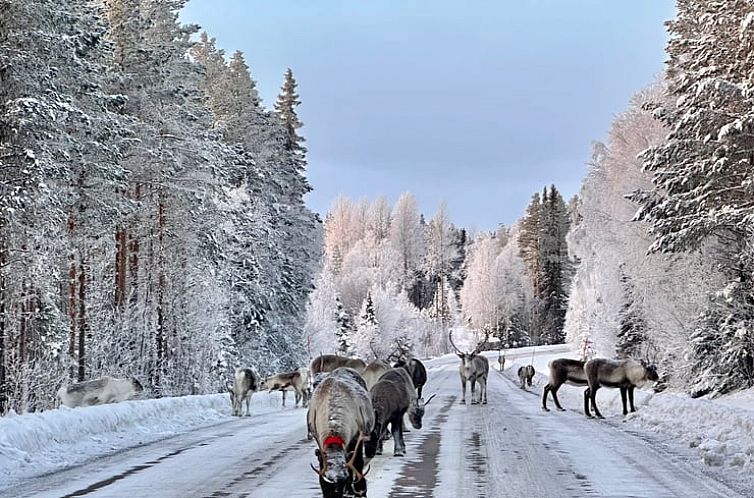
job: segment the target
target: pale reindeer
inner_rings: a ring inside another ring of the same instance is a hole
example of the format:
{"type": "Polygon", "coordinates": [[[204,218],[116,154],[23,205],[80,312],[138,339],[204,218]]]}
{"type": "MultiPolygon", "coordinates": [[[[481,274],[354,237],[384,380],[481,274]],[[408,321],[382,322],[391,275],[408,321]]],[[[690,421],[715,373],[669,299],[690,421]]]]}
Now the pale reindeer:
{"type": "Polygon", "coordinates": [[[383,448],[383,441],[387,433],[389,423],[394,443],[394,456],[404,456],[406,451],[403,436],[403,418],[406,413],[410,422],[415,429],[421,429],[426,406],[435,395],[426,400],[417,397],[412,381],[405,369],[401,368],[395,368],[385,372],[369,393],[375,413],[375,421],[371,436],[365,447],[366,457],[371,458],[376,454],[382,454],[383,448]]]}
{"type": "Polygon", "coordinates": [[[120,402],[128,399],[143,391],[142,385],[136,378],[132,377],[128,379],[121,379],[105,376],[100,379],[85,381],[62,387],[58,390],[57,395],[61,404],[70,408],[106,404],[120,402]]]}
{"type": "Polygon", "coordinates": [[[389,364],[381,360],[375,360],[367,365],[362,374],[366,384],[367,390],[371,390],[374,385],[378,382],[381,376],[391,368],[389,364]]]}
{"type": "Polygon", "coordinates": [[[499,352],[498,359],[499,371],[502,372],[504,368],[506,359],[505,354],[500,351],[499,352]]]}
{"type": "Polygon", "coordinates": [[[627,396],[629,400],[631,412],[635,412],[634,401],[634,389],[642,386],[651,381],[656,382],[659,378],[655,365],[651,365],[642,360],[638,361],[631,359],[615,360],[604,358],[595,358],[590,360],[584,365],[588,386],[584,393],[584,412],[587,417],[592,417],[589,407],[590,402],[597,418],[604,418],[597,408],[596,401],[596,393],[600,387],[620,388],[621,397],[624,416],[628,414],[627,405],[627,396]]]}
{"type": "Polygon", "coordinates": [[[467,382],[471,383],[471,404],[487,404],[487,381],[489,370],[489,363],[487,358],[480,354],[481,350],[487,342],[490,334],[485,334],[485,338],[472,352],[462,352],[457,348],[452,339],[452,330],[449,333],[449,342],[455,350],[457,355],[461,360],[459,370],[462,386],[462,397],[461,404],[466,404],[466,390],[467,382]],[[480,393],[478,401],[475,396],[475,390],[477,381],[480,386],[480,393]]]}
{"type": "Polygon", "coordinates": [[[359,373],[352,369],[340,367],[334,370],[319,383],[312,395],[307,415],[307,425],[318,446],[315,452],[319,463],[319,468],[311,467],[318,475],[322,493],[325,498],[341,498],[346,492],[351,496],[366,496],[367,486],[364,467],[363,442],[368,439],[374,425],[374,413],[369,394],[359,373]]]}
{"type": "Polygon", "coordinates": [[[548,393],[552,393],[553,400],[556,406],[559,411],[566,411],[560,404],[557,396],[557,392],[563,384],[567,384],[577,386],[585,386],[588,384],[586,374],[584,370],[584,361],[566,358],[560,358],[551,361],[549,364],[550,379],[543,389],[542,404],[542,409],[548,412],[547,403],[547,397],[548,393]]]}
{"type": "Polygon", "coordinates": [[[246,405],[246,416],[250,416],[250,406],[252,394],[258,390],[259,386],[259,378],[251,369],[245,368],[237,368],[235,371],[233,385],[227,385],[232,406],[232,412],[233,416],[242,416],[242,408],[244,401],[246,405]]]}

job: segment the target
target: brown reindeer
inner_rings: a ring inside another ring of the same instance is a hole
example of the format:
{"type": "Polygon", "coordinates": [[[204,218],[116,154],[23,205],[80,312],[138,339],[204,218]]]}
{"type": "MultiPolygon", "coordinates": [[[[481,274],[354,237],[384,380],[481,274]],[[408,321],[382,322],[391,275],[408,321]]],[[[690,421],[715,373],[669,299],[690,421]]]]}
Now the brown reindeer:
{"type": "Polygon", "coordinates": [[[421,429],[426,406],[435,395],[431,396],[425,403],[424,398],[417,398],[412,381],[405,369],[401,368],[395,368],[386,372],[374,386],[370,392],[371,399],[375,414],[375,424],[370,438],[365,447],[366,457],[371,458],[376,454],[382,454],[384,441],[389,423],[394,442],[394,456],[405,456],[405,445],[403,437],[403,417],[407,413],[410,422],[415,429],[421,429]]]}
{"type": "Polygon", "coordinates": [[[286,372],[267,377],[261,382],[260,390],[277,391],[282,391],[282,405],[285,406],[286,400],[286,393],[289,388],[295,392],[295,407],[301,402],[303,407],[307,406],[309,396],[307,382],[306,370],[297,370],[290,372],[286,372]]]}
{"type": "Polygon", "coordinates": [[[584,393],[584,412],[587,417],[592,417],[589,407],[590,402],[597,418],[604,418],[597,408],[596,401],[596,393],[600,387],[619,388],[622,400],[623,416],[627,415],[627,395],[630,402],[630,411],[635,413],[634,400],[634,389],[651,381],[655,382],[659,380],[655,365],[649,365],[644,360],[639,361],[631,359],[617,360],[602,358],[595,358],[590,360],[584,365],[588,386],[584,393]]]}
{"type": "Polygon", "coordinates": [[[309,431],[314,437],[318,447],[315,453],[319,463],[319,469],[312,467],[319,477],[320,487],[325,498],[342,498],[346,492],[353,496],[366,496],[367,486],[364,468],[363,442],[368,439],[374,424],[374,413],[369,394],[359,373],[349,368],[337,368],[324,378],[313,392],[307,415],[307,423],[309,431]]]}
{"type": "Polygon", "coordinates": [[[485,339],[471,352],[462,352],[457,348],[452,339],[452,331],[449,331],[449,342],[455,350],[457,355],[461,360],[459,370],[462,386],[462,397],[461,404],[466,404],[466,388],[467,382],[471,382],[471,404],[487,404],[487,380],[489,369],[489,363],[486,357],[480,354],[481,350],[488,340],[489,334],[485,334],[485,339]],[[475,395],[475,388],[478,381],[480,385],[480,393],[478,401],[475,395]]]}
{"type": "Polygon", "coordinates": [[[560,358],[551,361],[549,365],[550,379],[548,383],[544,387],[542,399],[542,409],[548,412],[547,403],[547,398],[548,392],[552,393],[553,400],[556,406],[559,411],[566,411],[560,404],[557,395],[559,388],[564,384],[583,386],[587,385],[587,380],[583,361],[565,358],[560,358]]]}
{"type": "Polygon", "coordinates": [[[323,354],[312,360],[310,366],[310,373],[314,386],[316,387],[323,375],[341,367],[345,367],[355,369],[360,375],[364,371],[367,365],[361,358],[350,358],[342,356],[330,354],[323,354]]]}

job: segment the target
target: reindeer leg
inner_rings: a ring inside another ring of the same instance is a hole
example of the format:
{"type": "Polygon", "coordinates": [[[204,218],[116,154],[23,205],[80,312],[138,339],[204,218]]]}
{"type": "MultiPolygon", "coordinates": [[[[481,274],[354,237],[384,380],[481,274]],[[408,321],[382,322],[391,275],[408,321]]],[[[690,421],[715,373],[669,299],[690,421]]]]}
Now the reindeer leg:
{"type": "Polygon", "coordinates": [[[418,399],[422,397],[422,393],[423,385],[419,385],[417,388],[418,399]]]}
{"type": "Polygon", "coordinates": [[[248,394],[246,398],[246,416],[250,416],[250,412],[251,396],[252,398],[251,393],[248,393],[248,394]]]}
{"type": "Polygon", "coordinates": [[[390,423],[394,442],[394,456],[405,456],[405,445],[401,428],[403,415],[398,416],[393,418],[390,423]]]}
{"type": "Polygon", "coordinates": [[[634,392],[635,386],[631,385],[628,389],[628,396],[630,404],[630,409],[631,413],[636,411],[634,404],[634,392]]]}
{"type": "Polygon", "coordinates": [[[471,386],[471,405],[478,404],[478,400],[476,398],[476,380],[477,379],[473,378],[470,380],[471,386]]]}
{"type": "Polygon", "coordinates": [[[543,390],[542,403],[542,409],[545,411],[550,411],[547,407],[547,395],[551,388],[551,387],[550,383],[546,384],[543,390]]]}
{"type": "Polygon", "coordinates": [[[462,389],[462,397],[461,404],[466,404],[466,399],[465,401],[466,395],[466,383],[467,383],[466,379],[462,377],[461,379],[462,389]]]}
{"type": "Polygon", "coordinates": [[[584,392],[584,411],[585,415],[589,418],[593,418],[589,408],[590,394],[590,388],[587,387],[584,392]]]}
{"type": "Polygon", "coordinates": [[[627,388],[624,387],[620,387],[620,391],[622,403],[623,413],[624,417],[628,413],[627,406],[627,388]]]}
{"type": "Polygon", "coordinates": [[[596,416],[601,419],[604,419],[604,417],[598,409],[597,407],[596,400],[596,395],[597,391],[599,388],[599,386],[593,386],[595,387],[590,387],[590,398],[593,410],[596,416]]]}
{"type": "Polygon", "coordinates": [[[286,391],[285,389],[281,389],[282,395],[282,406],[285,407],[286,401],[286,391]]]}
{"type": "Polygon", "coordinates": [[[487,379],[485,378],[483,383],[482,384],[483,389],[482,394],[483,392],[483,397],[482,404],[486,405],[487,403],[487,379]]]}
{"type": "Polygon", "coordinates": [[[557,392],[560,386],[556,388],[551,387],[552,396],[557,409],[560,411],[566,411],[560,404],[557,396],[557,392]]]}

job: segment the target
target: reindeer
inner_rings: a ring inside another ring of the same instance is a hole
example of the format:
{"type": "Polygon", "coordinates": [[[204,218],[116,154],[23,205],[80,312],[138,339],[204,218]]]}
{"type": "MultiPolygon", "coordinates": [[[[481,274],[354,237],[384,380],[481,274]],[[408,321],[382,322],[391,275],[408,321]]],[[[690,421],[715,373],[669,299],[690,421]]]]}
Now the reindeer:
{"type": "Polygon", "coordinates": [[[119,379],[106,376],[99,379],[81,382],[71,385],[62,387],[58,390],[57,395],[62,405],[72,408],[83,406],[89,406],[120,402],[128,399],[143,391],[142,385],[136,378],[132,377],[128,379],[119,379]]]}
{"type": "Polygon", "coordinates": [[[375,414],[375,424],[369,440],[365,446],[365,453],[367,458],[372,458],[376,454],[383,454],[383,444],[389,423],[394,442],[394,456],[405,456],[405,444],[403,436],[403,418],[406,413],[414,429],[421,429],[426,406],[435,395],[433,395],[426,401],[422,398],[418,398],[414,390],[413,383],[405,369],[401,368],[395,368],[386,372],[372,389],[370,394],[375,414]]]}
{"type": "Polygon", "coordinates": [[[337,368],[344,367],[355,369],[360,375],[364,371],[367,365],[361,358],[350,358],[342,356],[329,354],[325,354],[317,357],[310,363],[310,372],[314,387],[318,384],[323,374],[331,372],[337,368]]]}
{"type": "Polygon", "coordinates": [[[319,477],[320,487],[325,498],[342,498],[346,492],[355,496],[366,496],[367,486],[364,469],[364,459],[362,443],[368,439],[374,424],[374,413],[369,394],[359,373],[349,368],[337,368],[319,383],[312,395],[307,415],[307,425],[310,433],[314,436],[318,447],[315,451],[319,464],[319,469],[312,467],[319,477]]]}
{"type": "Polygon", "coordinates": [[[483,342],[479,344],[472,352],[462,352],[457,348],[452,339],[452,330],[449,333],[449,340],[457,355],[461,360],[459,371],[461,377],[462,389],[462,397],[461,404],[466,404],[466,386],[467,382],[471,382],[471,404],[487,404],[487,380],[489,369],[489,363],[487,358],[480,354],[481,350],[488,340],[489,334],[486,334],[483,342]],[[480,383],[480,391],[479,400],[475,400],[475,390],[476,382],[480,383]]]}
{"type": "Polygon", "coordinates": [[[624,417],[628,413],[627,406],[627,395],[630,402],[631,412],[635,412],[634,401],[634,389],[642,386],[650,381],[657,382],[659,378],[655,365],[647,364],[644,360],[639,361],[631,359],[617,360],[602,358],[595,358],[588,361],[584,366],[584,371],[587,377],[588,387],[584,392],[584,412],[587,417],[593,418],[589,408],[590,402],[597,418],[604,418],[597,408],[596,401],[596,393],[600,387],[620,388],[621,397],[624,417]]]}
{"type": "Polygon", "coordinates": [[[250,416],[250,406],[252,393],[258,391],[259,385],[259,378],[251,369],[245,368],[237,368],[235,372],[233,385],[227,385],[232,406],[232,412],[233,416],[242,416],[242,405],[245,400],[246,403],[246,416],[250,416]]]}
{"type": "Polygon", "coordinates": [[[266,378],[262,381],[259,389],[264,390],[273,391],[278,390],[282,392],[282,405],[285,406],[286,398],[286,393],[288,389],[292,389],[295,394],[295,407],[301,402],[303,407],[307,406],[309,394],[307,384],[307,378],[306,371],[302,369],[296,371],[281,373],[266,378]]]}
{"type": "Polygon", "coordinates": [[[528,364],[530,365],[522,366],[518,369],[518,375],[521,385],[521,389],[526,389],[526,386],[532,387],[533,378],[535,374],[535,370],[533,365],[528,364]]]}
{"type": "Polygon", "coordinates": [[[499,367],[499,371],[501,372],[503,371],[506,359],[505,354],[500,351],[499,350],[498,361],[499,367]]]}
{"type": "Polygon", "coordinates": [[[566,411],[560,404],[556,393],[563,384],[568,384],[578,386],[587,386],[587,380],[583,361],[565,358],[561,358],[550,361],[549,365],[550,379],[544,388],[542,399],[542,410],[549,411],[547,407],[547,394],[551,391],[555,405],[559,411],[566,411]]]}
{"type": "Polygon", "coordinates": [[[427,372],[425,367],[422,362],[415,358],[405,358],[405,357],[398,360],[393,366],[395,368],[404,368],[411,378],[413,387],[417,390],[418,399],[422,397],[422,390],[427,381],[427,372]]]}
{"type": "Polygon", "coordinates": [[[377,383],[381,376],[391,368],[386,362],[379,360],[375,360],[367,365],[362,374],[366,384],[367,390],[371,391],[372,387],[377,383]]]}

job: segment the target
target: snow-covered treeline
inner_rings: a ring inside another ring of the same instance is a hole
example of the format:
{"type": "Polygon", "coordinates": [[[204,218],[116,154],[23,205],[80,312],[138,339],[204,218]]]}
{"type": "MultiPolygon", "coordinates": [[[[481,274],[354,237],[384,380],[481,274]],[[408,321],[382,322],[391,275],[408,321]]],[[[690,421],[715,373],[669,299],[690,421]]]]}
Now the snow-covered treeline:
{"type": "Polygon", "coordinates": [[[573,264],[568,255],[566,237],[570,224],[570,211],[554,185],[540,193],[534,194],[525,214],[520,221],[510,228],[500,227],[495,233],[483,233],[476,237],[468,249],[467,277],[460,296],[464,319],[476,330],[497,336],[505,347],[563,343],[563,324],[567,302],[569,285],[573,271],[573,264]]]}
{"type": "Polygon", "coordinates": [[[404,193],[392,208],[384,198],[357,202],[345,197],[337,198],[325,219],[325,253],[323,266],[307,305],[306,331],[313,355],[322,352],[338,352],[372,358],[376,355],[383,359],[400,349],[419,355],[432,355],[446,352],[447,329],[457,320],[457,294],[464,280],[463,266],[467,243],[466,231],[456,227],[448,220],[446,204],[442,203],[428,223],[420,213],[414,198],[410,193],[404,193]]]}
{"type": "Polygon", "coordinates": [[[749,1],[678,2],[676,19],[669,23],[668,63],[663,81],[638,94],[627,111],[615,119],[607,144],[596,144],[591,170],[583,184],[576,226],[570,235],[572,251],[581,260],[573,286],[566,327],[570,339],[580,346],[588,339],[601,355],[625,354],[657,360],[667,383],[688,390],[693,396],[726,392],[754,385],[754,279],[752,177],[754,170],[752,131],[754,124],[754,84],[751,78],[754,37],[754,9],[749,1]]]}
{"type": "Polygon", "coordinates": [[[178,15],[186,0],[73,0],[0,0],[0,413],[48,408],[60,383],[104,375],[135,375],[157,395],[215,392],[224,383],[229,369],[242,361],[262,370],[298,366],[304,355],[303,310],[321,252],[320,221],[302,203],[310,188],[304,175],[306,149],[298,131],[296,81],[289,70],[273,111],[262,106],[242,54],[236,53],[228,60],[207,35],[193,42],[197,27],[179,24],[178,15]]]}

